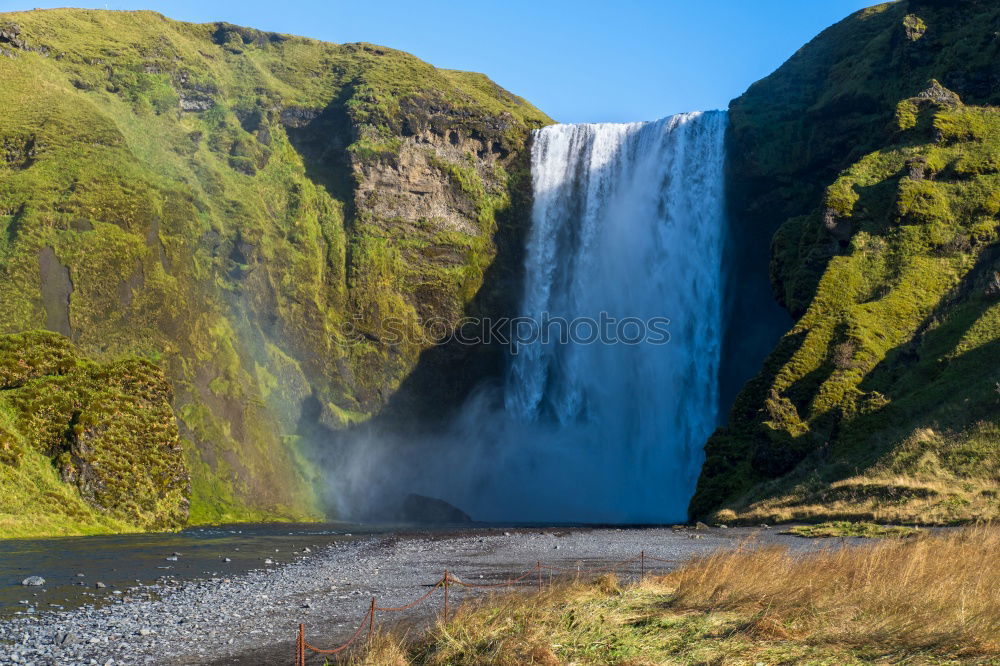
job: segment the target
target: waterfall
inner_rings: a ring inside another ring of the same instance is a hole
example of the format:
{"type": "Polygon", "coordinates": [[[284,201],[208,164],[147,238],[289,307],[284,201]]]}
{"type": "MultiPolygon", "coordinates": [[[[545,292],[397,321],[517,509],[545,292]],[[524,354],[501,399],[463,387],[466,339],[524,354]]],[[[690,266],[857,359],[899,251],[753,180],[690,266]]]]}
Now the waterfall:
{"type": "Polygon", "coordinates": [[[523,345],[512,358],[505,388],[505,408],[521,419],[572,431],[573,447],[565,450],[567,476],[588,465],[603,489],[580,486],[595,499],[594,516],[633,521],[683,519],[703,461],[702,446],[716,425],[722,306],[721,260],[725,226],[723,185],[725,112],[679,114],[650,123],[557,125],[538,130],[533,138],[532,161],[534,206],[526,253],[522,316],[535,322],[560,317],[566,321],[634,318],[647,323],[654,317],[669,318],[669,342],[662,344],[598,341],[586,344],[551,339],[523,345]]]}
{"type": "Polygon", "coordinates": [[[453,423],[441,434],[410,439],[406,433],[374,432],[352,443],[351,454],[342,463],[337,505],[359,511],[386,501],[385,488],[446,499],[480,521],[651,523],[684,521],[703,460],[703,446],[717,423],[723,276],[721,262],[725,227],[723,187],[725,112],[680,114],[649,123],[556,125],[536,131],[532,145],[533,212],[525,250],[524,285],[520,316],[512,323],[519,343],[512,348],[502,387],[485,385],[468,400],[453,423]]]}

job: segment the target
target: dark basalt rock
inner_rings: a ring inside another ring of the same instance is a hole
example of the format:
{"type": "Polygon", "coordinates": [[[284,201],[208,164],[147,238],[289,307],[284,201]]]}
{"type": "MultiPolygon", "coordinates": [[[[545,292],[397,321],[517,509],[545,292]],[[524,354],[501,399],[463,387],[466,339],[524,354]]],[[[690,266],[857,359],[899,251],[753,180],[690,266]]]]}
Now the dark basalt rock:
{"type": "Polygon", "coordinates": [[[410,493],[404,500],[398,514],[398,519],[405,522],[411,522],[427,524],[454,524],[471,523],[472,519],[468,514],[447,502],[439,499],[410,493]]]}
{"type": "Polygon", "coordinates": [[[181,94],[179,101],[180,108],[184,111],[190,112],[205,111],[213,107],[215,103],[210,97],[206,97],[194,95],[186,96],[181,94]]]}
{"type": "Polygon", "coordinates": [[[835,210],[829,208],[824,211],[823,220],[825,228],[835,240],[841,241],[845,241],[849,239],[853,233],[854,227],[853,223],[851,219],[838,216],[835,210]]]}
{"type": "Polygon", "coordinates": [[[944,87],[936,80],[931,80],[927,88],[916,96],[920,99],[926,100],[944,107],[953,108],[961,105],[961,100],[958,94],[944,87]]]}
{"type": "Polygon", "coordinates": [[[0,43],[7,44],[14,48],[23,50],[27,49],[27,44],[21,36],[21,27],[14,23],[0,24],[0,43]]]}

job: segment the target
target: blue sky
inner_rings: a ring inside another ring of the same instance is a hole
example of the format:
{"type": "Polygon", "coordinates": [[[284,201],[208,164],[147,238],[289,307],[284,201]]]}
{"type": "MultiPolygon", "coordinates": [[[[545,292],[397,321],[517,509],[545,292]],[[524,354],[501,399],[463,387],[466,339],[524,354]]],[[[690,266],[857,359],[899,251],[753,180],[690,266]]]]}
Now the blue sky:
{"type": "MultiPolygon", "coordinates": [[[[335,42],[368,41],[408,51],[440,67],[484,72],[504,87],[524,97],[561,122],[614,122],[653,119],[681,111],[722,108],[754,81],[768,74],[823,28],[876,0],[439,0],[114,0],[95,2],[67,0],[75,6],[117,9],[153,9],[175,19],[199,22],[222,20],[267,30],[303,35],[335,42]]],[[[66,0],[0,0],[3,11],[67,5],[66,0]]]]}

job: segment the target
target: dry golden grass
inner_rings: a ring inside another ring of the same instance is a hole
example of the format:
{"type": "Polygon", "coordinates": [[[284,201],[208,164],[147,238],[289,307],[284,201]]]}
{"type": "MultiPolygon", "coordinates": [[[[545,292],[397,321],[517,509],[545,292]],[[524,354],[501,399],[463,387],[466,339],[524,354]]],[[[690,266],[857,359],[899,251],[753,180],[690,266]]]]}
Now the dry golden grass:
{"type": "Polygon", "coordinates": [[[871,474],[851,477],[814,490],[806,484],[774,497],[752,503],[736,511],[725,509],[713,515],[710,522],[733,522],[745,524],[846,520],[882,523],[934,525],[955,525],[977,520],[1000,520],[1000,483],[996,479],[970,478],[929,478],[896,474],[871,474]]]}
{"type": "Polygon", "coordinates": [[[480,599],[463,605],[448,622],[440,621],[417,642],[382,632],[373,641],[367,655],[354,657],[354,666],[429,666],[607,664],[618,666],[650,666],[656,664],[890,664],[1000,664],[1000,529],[982,526],[857,547],[840,547],[808,554],[791,554],[787,549],[746,543],[737,551],[721,552],[693,561],[669,575],[623,586],[615,576],[604,576],[590,583],[567,581],[536,592],[518,592],[480,599]]]}
{"type": "Polygon", "coordinates": [[[863,472],[829,483],[822,480],[822,475],[805,471],[760,486],[755,492],[716,514],[710,521],[748,524],[792,522],[816,522],[836,520],[867,521],[886,524],[965,525],[981,521],[1000,521],[1000,430],[990,423],[980,422],[961,434],[940,432],[930,428],[919,429],[877,463],[863,472]]]}
{"type": "Polygon", "coordinates": [[[842,645],[853,648],[872,647],[901,652],[931,652],[963,657],[1000,656],[1000,529],[984,526],[906,540],[887,540],[864,548],[839,548],[797,557],[783,548],[744,548],[737,552],[721,552],[696,561],[662,579],[673,591],[672,606],[679,609],[749,613],[752,617],[748,632],[778,631],[785,638],[842,645]]]}
{"type": "Polygon", "coordinates": [[[447,622],[439,619],[427,637],[418,641],[409,640],[407,636],[383,629],[376,632],[363,651],[348,658],[345,663],[351,666],[396,666],[462,664],[494,664],[500,666],[520,666],[524,664],[538,664],[544,666],[558,666],[562,664],[548,646],[543,629],[545,622],[551,619],[552,610],[567,594],[568,586],[556,584],[538,592],[512,592],[493,595],[463,604],[447,622]]]}
{"type": "Polygon", "coordinates": [[[361,653],[349,657],[346,663],[352,666],[407,666],[411,665],[405,646],[405,638],[392,633],[378,632],[367,644],[361,653]]]}

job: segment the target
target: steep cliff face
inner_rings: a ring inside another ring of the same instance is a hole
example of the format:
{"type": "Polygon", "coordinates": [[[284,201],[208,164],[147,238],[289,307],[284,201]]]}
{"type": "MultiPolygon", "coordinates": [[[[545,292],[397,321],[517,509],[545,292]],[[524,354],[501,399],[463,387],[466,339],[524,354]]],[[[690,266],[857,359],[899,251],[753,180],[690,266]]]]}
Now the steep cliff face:
{"type": "Polygon", "coordinates": [[[173,388],[172,402],[191,480],[191,521],[318,517],[300,438],[318,423],[335,429],[365,419],[382,408],[441,330],[454,326],[477,293],[505,235],[519,214],[514,208],[529,130],[550,122],[541,112],[477,74],[439,70],[405,53],[365,44],[337,45],[221,24],[196,25],[173,22],[155,13],[52,10],[0,15],[0,181],[0,334],[44,328],[62,334],[98,362],[143,358],[163,368],[173,388]]]}
{"type": "MultiPolygon", "coordinates": [[[[749,521],[845,517],[943,523],[1000,515],[1000,216],[1000,14],[1000,5],[980,0],[905,0],[869,8],[828,29],[732,104],[730,145],[734,226],[734,274],[751,284],[762,277],[766,243],[771,243],[770,282],[776,297],[796,321],[740,394],[727,424],[712,437],[691,514],[749,521]]],[[[754,327],[752,293],[737,286],[730,336],[754,327]]]]}

